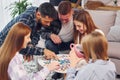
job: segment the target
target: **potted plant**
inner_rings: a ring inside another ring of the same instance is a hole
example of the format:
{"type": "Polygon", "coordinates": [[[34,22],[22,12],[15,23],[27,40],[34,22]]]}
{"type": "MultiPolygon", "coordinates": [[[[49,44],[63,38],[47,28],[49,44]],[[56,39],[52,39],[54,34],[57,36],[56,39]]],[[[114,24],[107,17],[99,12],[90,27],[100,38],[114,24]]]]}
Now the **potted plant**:
{"type": "Polygon", "coordinates": [[[27,1],[29,0],[20,0],[17,2],[16,0],[14,3],[10,4],[10,5],[9,9],[12,10],[10,15],[14,18],[15,17],[25,11],[27,7],[32,5],[32,3],[28,3],[27,1]]]}

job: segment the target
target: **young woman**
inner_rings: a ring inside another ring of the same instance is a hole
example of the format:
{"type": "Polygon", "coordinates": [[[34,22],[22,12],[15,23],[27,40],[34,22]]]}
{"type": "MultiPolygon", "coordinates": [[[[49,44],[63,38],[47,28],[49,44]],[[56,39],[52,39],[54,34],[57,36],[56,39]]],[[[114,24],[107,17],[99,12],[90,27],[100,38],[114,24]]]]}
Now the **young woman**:
{"type": "Polygon", "coordinates": [[[87,34],[91,33],[91,32],[96,30],[104,34],[102,31],[97,28],[92,19],[89,13],[83,9],[81,10],[79,10],[75,11],[74,16],[73,20],[74,18],[74,26],[75,24],[74,31],[74,43],[81,43],[81,41],[82,37],[86,35],[87,34]]]}
{"type": "Polygon", "coordinates": [[[109,60],[107,53],[108,45],[107,40],[103,34],[101,34],[101,33],[97,31],[94,31],[82,38],[81,43],[83,50],[85,58],[88,63],[88,64],[81,67],[78,72],[76,71],[75,67],[80,60],[80,58],[76,58],[75,56],[75,52],[73,48],[70,53],[70,59],[69,57],[70,63],[70,67],[67,72],[67,76],[66,80],[115,80],[115,75],[116,69],[114,63],[109,60]]]}
{"type": "Polygon", "coordinates": [[[0,80],[10,80],[8,79],[13,80],[39,80],[37,79],[41,80],[45,79],[45,78],[49,72],[50,71],[58,68],[59,66],[57,62],[52,63],[48,65],[49,66],[43,68],[42,70],[37,72],[38,73],[28,74],[27,72],[24,68],[24,65],[22,64],[23,60],[23,56],[17,52],[19,51],[23,48],[26,48],[27,44],[31,41],[30,37],[31,31],[30,27],[29,27],[23,23],[21,22],[17,22],[19,23],[14,24],[10,30],[3,44],[0,48],[0,80]],[[46,75],[43,75],[44,74],[46,75]]]}

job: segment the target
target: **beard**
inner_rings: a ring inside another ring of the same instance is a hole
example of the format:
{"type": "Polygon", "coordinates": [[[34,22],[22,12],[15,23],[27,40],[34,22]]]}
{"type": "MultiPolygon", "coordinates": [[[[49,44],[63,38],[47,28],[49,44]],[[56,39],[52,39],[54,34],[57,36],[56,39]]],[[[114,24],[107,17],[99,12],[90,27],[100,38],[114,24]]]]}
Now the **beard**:
{"type": "Polygon", "coordinates": [[[43,24],[41,19],[39,19],[38,22],[39,23],[44,27],[48,27],[48,25],[43,24]]]}

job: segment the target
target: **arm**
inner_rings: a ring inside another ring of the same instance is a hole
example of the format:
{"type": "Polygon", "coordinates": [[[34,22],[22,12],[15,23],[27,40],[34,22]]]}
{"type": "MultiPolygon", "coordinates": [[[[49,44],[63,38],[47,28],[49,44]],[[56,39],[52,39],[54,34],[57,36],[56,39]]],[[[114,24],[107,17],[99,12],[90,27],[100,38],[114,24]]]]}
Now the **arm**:
{"type": "Polygon", "coordinates": [[[32,44],[29,46],[28,44],[27,48],[21,50],[20,53],[24,55],[43,55],[44,53],[44,48],[37,47],[33,46],[31,46],[32,44]]]}
{"type": "Polygon", "coordinates": [[[11,64],[15,66],[10,67],[12,68],[11,74],[10,72],[10,76],[11,80],[45,80],[45,79],[49,73],[50,72],[47,67],[45,67],[41,70],[36,73],[27,73],[25,70],[23,65],[21,64],[11,64]]]}
{"type": "Polygon", "coordinates": [[[58,64],[59,66],[58,62],[56,62],[52,63],[47,66],[43,67],[44,68],[39,71],[35,73],[27,73],[25,69],[24,70],[24,66],[22,62],[23,60],[23,56],[22,55],[18,53],[19,54],[16,54],[14,58],[10,61],[8,69],[8,73],[11,79],[12,80],[45,80],[45,79],[50,72],[51,71],[59,68],[58,64]]]}
{"type": "Polygon", "coordinates": [[[14,23],[14,20],[11,20],[3,29],[0,33],[0,47],[2,45],[10,29],[14,23]]]}
{"type": "Polygon", "coordinates": [[[47,67],[45,67],[41,70],[36,73],[27,73],[25,69],[24,70],[24,66],[22,62],[23,60],[23,56],[21,54],[17,53],[14,58],[10,61],[8,69],[8,73],[11,79],[12,80],[44,80],[49,73],[50,72],[47,67]]]}
{"type": "Polygon", "coordinates": [[[21,50],[20,53],[21,54],[25,55],[26,57],[30,55],[43,55],[43,53],[46,57],[46,59],[52,59],[50,58],[58,59],[56,54],[53,52],[47,49],[42,48],[34,46],[29,45],[28,47],[27,45],[27,48],[21,50]]]}
{"type": "Polygon", "coordinates": [[[74,80],[76,76],[75,73],[76,75],[76,69],[74,68],[69,68],[67,71],[67,75],[66,80],[74,80]]]}

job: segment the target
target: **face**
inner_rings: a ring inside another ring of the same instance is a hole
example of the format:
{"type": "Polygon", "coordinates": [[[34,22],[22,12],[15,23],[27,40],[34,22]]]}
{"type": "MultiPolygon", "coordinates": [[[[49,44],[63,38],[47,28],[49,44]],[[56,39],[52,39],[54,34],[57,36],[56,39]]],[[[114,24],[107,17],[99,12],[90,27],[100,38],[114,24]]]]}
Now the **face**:
{"type": "Polygon", "coordinates": [[[50,26],[50,25],[53,20],[54,19],[47,16],[46,17],[42,17],[41,16],[40,21],[42,25],[42,26],[46,27],[50,26]]]}
{"type": "Polygon", "coordinates": [[[43,27],[47,27],[51,25],[50,24],[53,20],[54,19],[47,16],[43,17],[42,17],[40,13],[41,12],[36,12],[36,20],[41,23],[43,27]]]}
{"type": "Polygon", "coordinates": [[[86,25],[85,26],[82,22],[75,20],[74,19],[74,23],[76,30],[77,30],[82,34],[84,34],[86,31],[87,30],[86,25]]]}
{"type": "Polygon", "coordinates": [[[70,20],[72,16],[72,12],[69,13],[65,15],[63,15],[59,14],[59,18],[63,24],[64,24],[70,21],[70,20]]]}
{"type": "Polygon", "coordinates": [[[23,48],[27,48],[26,47],[29,41],[30,42],[31,41],[30,36],[31,33],[30,33],[24,37],[24,39],[23,48]]]}

